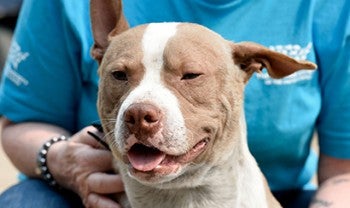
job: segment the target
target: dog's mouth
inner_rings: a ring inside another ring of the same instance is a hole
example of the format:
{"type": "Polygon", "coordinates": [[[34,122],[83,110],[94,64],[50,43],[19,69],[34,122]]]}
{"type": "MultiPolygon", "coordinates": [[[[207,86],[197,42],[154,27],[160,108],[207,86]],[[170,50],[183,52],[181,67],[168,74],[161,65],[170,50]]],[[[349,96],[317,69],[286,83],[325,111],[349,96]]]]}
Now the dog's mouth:
{"type": "Polygon", "coordinates": [[[127,157],[129,162],[132,167],[132,172],[137,173],[142,173],[166,175],[174,172],[183,164],[189,163],[193,160],[202,152],[203,152],[209,140],[210,139],[206,138],[200,141],[194,145],[191,149],[184,154],[180,155],[171,155],[164,152],[155,147],[151,146],[147,146],[141,143],[137,143],[132,146],[127,153],[127,157]]]}

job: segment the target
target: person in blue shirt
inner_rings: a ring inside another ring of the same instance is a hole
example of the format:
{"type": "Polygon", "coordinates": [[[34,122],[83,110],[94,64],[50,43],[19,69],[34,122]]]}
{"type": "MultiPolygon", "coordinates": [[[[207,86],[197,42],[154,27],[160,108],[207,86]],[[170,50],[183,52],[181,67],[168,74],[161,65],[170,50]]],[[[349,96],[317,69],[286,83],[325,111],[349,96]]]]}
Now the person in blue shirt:
{"type": "MultiPolygon", "coordinates": [[[[321,0],[252,1],[230,0],[181,0],[173,1],[129,0],[123,2],[125,16],[132,27],[143,23],[171,21],[199,23],[217,32],[227,39],[235,42],[253,41],[297,59],[315,62],[318,66],[317,71],[301,71],[279,80],[270,78],[266,73],[255,74],[248,83],[245,93],[245,111],[247,123],[249,147],[266,177],[272,190],[282,204],[291,207],[308,206],[311,196],[317,191],[310,207],[350,207],[350,199],[344,196],[350,187],[350,1],[344,0],[333,1],[321,0]],[[309,146],[316,131],[319,147],[319,155],[309,146]],[[317,172],[320,186],[316,187],[310,180],[317,172]]],[[[88,0],[75,1],[67,0],[46,1],[42,0],[28,0],[24,1],[0,86],[0,107],[3,148],[13,163],[27,178],[0,195],[0,203],[13,207],[118,207],[117,203],[107,196],[124,190],[119,175],[110,173],[112,156],[107,150],[103,150],[87,131],[98,133],[90,124],[99,120],[96,108],[98,82],[97,63],[90,57],[90,49],[93,43],[91,31],[88,0]],[[47,156],[47,166],[55,182],[65,190],[52,189],[36,171],[38,152],[48,140],[52,143],[47,156]],[[70,139],[65,142],[55,142],[50,138],[62,135],[70,139]]]]}

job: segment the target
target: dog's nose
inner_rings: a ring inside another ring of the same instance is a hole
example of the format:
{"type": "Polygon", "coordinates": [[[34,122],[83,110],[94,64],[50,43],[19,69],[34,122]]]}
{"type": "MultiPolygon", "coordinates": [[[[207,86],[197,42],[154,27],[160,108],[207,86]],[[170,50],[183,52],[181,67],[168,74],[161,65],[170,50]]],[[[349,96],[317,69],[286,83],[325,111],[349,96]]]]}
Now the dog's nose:
{"type": "Polygon", "coordinates": [[[141,103],[137,103],[129,106],[125,112],[125,122],[130,132],[130,133],[135,134],[136,138],[139,139],[151,137],[158,131],[160,127],[161,117],[161,110],[157,107],[153,105],[149,104],[141,103]]]}

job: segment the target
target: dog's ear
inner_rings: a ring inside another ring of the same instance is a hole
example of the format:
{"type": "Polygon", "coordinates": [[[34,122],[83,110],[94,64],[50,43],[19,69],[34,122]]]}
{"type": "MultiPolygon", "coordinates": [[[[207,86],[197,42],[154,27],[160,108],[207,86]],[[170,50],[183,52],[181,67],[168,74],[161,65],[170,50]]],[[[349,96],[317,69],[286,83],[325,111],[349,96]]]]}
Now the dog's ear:
{"type": "Polygon", "coordinates": [[[244,71],[248,74],[247,81],[253,72],[257,72],[260,73],[263,68],[266,68],[269,75],[273,78],[281,78],[289,75],[299,70],[304,69],[314,69],[318,66],[308,61],[299,61],[277,52],[275,52],[258,44],[253,43],[249,42],[244,42],[240,43],[232,43],[232,50],[234,62],[244,71]]]}
{"type": "Polygon", "coordinates": [[[91,53],[92,57],[100,63],[105,51],[109,44],[109,38],[118,34],[128,29],[129,27],[127,22],[122,11],[122,5],[121,0],[90,0],[90,15],[92,27],[92,31],[94,40],[94,44],[92,48],[91,53]]]}

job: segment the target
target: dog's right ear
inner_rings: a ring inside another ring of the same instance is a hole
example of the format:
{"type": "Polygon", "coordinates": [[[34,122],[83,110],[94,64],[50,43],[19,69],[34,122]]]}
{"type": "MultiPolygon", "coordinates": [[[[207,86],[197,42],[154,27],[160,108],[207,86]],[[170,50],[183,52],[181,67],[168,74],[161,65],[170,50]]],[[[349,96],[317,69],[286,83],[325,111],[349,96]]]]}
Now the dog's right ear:
{"type": "Polygon", "coordinates": [[[90,15],[92,27],[92,31],[94,40],[94,44],[91,50],[91,54],[94,59],[100,64],[104,54],[108,46],[110,41],[110,37],[117,35],[129,28],[128,24],[126,20],[122,11],[122,5],[121,0],[90,0],[90,15]]]}

